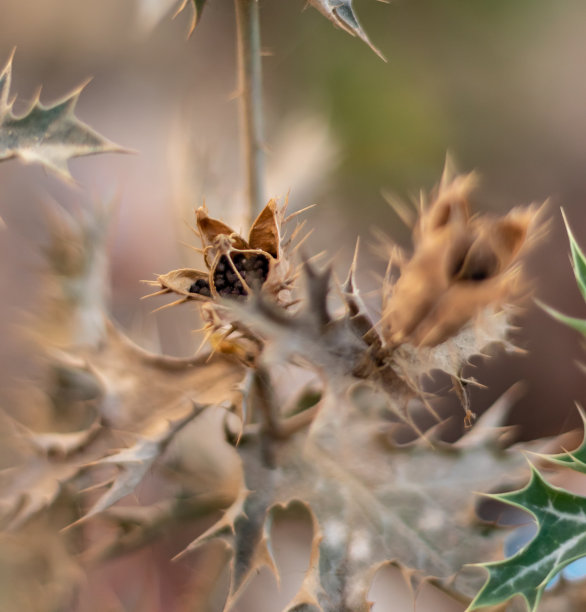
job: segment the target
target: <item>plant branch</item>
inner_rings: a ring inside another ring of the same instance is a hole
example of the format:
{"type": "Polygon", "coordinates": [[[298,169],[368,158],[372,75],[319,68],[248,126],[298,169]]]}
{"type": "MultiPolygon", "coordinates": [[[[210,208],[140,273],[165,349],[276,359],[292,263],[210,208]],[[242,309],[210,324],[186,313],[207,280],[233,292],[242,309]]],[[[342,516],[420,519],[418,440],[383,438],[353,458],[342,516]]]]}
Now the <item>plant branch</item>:
{"type": "Polygon", "coordinates": [[[262,208],[264,201],[264,159],[262,125],[262,81],[259,12],[258,0],[235,0],[237,37],[238,86],[240,94],[240,113],[242,148],[246,171],[246,193],[249,221],[253,220],[262,208]]]}

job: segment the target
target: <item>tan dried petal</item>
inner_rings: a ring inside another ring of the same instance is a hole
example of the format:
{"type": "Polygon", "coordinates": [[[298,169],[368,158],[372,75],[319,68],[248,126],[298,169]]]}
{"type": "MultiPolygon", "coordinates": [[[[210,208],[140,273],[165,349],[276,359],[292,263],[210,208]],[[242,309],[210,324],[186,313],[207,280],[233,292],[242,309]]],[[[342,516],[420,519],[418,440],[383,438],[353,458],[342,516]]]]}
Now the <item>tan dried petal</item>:
{"type": "Polygon", "coordinates": [[[251,248],[256,249],[261,249],[276,259],[278,259],[279,255],[280,240],[279,225],[277,217],[277,202],[272,198],[258,216],[251,228],[249,236],[249,243],[251,248]]]}
{"type": "Polygon", "coordinates": [[[247,243],[239,234],[222,222],[208,216],[206,207],[199,207],[196,212],[196,216],[197,226],[200,232],[202,239],[204,248],[212,245],[218,236],[223,235],[231,237],[233,246],[238,249],[248,249],[249,247],[247,243]]]}
{"type": "Polygon", "coordinates": [[[195,282],[199,280],[205,281],[209,285],[209,273],[187,268],[170,271],[166,274],[158,276],[156,282],[163,288],[175,293],[196,299],[209,299],[209,296],[203,296],[189,290],[195,282]]]}

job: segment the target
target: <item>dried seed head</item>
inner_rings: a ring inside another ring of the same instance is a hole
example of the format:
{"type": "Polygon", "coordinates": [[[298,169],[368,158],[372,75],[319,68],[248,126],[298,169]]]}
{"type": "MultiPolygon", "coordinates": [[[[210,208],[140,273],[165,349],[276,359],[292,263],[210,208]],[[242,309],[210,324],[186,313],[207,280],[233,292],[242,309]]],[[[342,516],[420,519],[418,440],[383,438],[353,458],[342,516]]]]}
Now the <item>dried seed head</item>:
{"type": "MultiPolygon", "coordinates": [[[[261,290],[285,308],[292,303],[289,293],[295,276],[284,254],[295,237],[295,232],[284,246],[281,245],[281,225],[284,221],[285,205],[279,209],[275,200],[271,200],[260,213],[252,226],[247,240],[221,221],[210,217],[205,206],[196,211],[197,231],[201,237],[203,255],[207,270],[179,269],[160,276],[150,284],[160,288],[153,295],[172,293],[179,295],[179,299],[163,307],[171,306],[191,300],[200,302],[203,307],[201,313],[208,331],[208,338],[217,333],[224,337],[238,329],[242,336],[242,326],[233,320],[233,316],[216,298],[240,300],[245,300],[250,294],[261,290]]],[[[224,343],[216,344],[216,348],[224,343]]]]}
{"type": "Polygon", "coordinates": [[[519,269],[516,265],[519,255],[527,244],[536,227],[537,207],[516,208],[504,217],[470,216],[468,197],[476,182],[474,174],[443,180],[435,199],[427,209],[422,211],[414,230],[413,240],[415,248],[413,255],[401,268],[399,278],[395,284],[386,288],[383,310],[383,334],[387,343],[397,345],[406,342],[418,346],[435,346],[453,336],[466,324],[472,322],[480,312],[489,307],[498,310],[519,291],[519,269]]]}

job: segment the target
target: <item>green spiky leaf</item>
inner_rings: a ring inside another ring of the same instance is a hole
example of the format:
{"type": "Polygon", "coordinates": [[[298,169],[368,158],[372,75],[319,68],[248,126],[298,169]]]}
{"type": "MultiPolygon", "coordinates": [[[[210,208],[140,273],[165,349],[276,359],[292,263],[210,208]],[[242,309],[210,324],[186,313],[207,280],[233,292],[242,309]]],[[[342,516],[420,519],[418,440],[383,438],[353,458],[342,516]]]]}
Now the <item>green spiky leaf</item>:
{"type": "MultiPolygon", "coordinates": [[[[586,257],[579,246],[572,232],[564,212],[562,209],[562,214],[568,235],[571,250],[572,266],[578,287],[584,299],[586,300],[586,257]]],[[[538,305],[551,316],[560,322],[568,326],[586,336],[586,319],[582,319],[566,315],[551,307],[537,300],[538,305]]]]}
{"type": "Polygon", "coordinates": [[[124,152],[122,148],[103,137],[75,116],[75,107],[84,85],[80,86],[69,95],[49,106],[42,105],[37,95],[25,114],[18,116],[14,115],[12,111],[14,100],[10,98],[10,90],[13,54],[0,74],[0,161],[16,158],[28,163],[33,162],[40,163],[66,180],[72,179],[66,163],[74,157],[110,152],[124,152]]]}
{"type": "MultiPolygon", "coordinates": [[[[561,453],[553,455],[549,455],[541,456],[551,462],[564,467],[570,467],[576,471],[586,473],[586,435],[585,435],[582,442],[578,448],[573,451],[561,453]]],[[[581,409],[579,409],[585,431],[586,433],[586,413],[581,409]]]]}
{"type": "MultiPolygon", "coordinates": [[[[536,610],[545,588],[550,580],[571,562],[586,555],[586,498],[553,486],[546,482],[536,469],[532,467],[532,477],[527,486],[521,490],[496,496],[499,500],[527,511],[534,517],[539,530],[531,542],[515,555],[505,561],[483,564],[489,573],[488,579],[469,609],[472,610],[501,603],[517,595],[522,595],[531,611],[536,610]]],[[[571,453],[540,457],[586,474],[586,439],[577,450],[571,453]]]]}
{"type": "Polygon", "coordinates": [[[380,50],[373,45],[357,18],[353,8],[352,0],[309,0],[309,3],[312,5],[336,25],[353,36],[357,36],[367,44],[382,60],[387,61],[380,50]]]}

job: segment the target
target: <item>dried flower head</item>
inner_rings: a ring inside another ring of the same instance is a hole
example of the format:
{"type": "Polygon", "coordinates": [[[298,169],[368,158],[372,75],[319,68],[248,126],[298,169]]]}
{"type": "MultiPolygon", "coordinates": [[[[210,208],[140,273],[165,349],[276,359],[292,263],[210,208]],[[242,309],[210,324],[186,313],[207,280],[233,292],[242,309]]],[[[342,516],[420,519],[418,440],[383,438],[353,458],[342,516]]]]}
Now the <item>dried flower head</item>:
{"type": "Polygon", "coordinates": [[[180,269],[158,276],[157,280],[148,283],[162,288],[153,295],[176,293],[183,297],[169,305],[185,302],[190,299],[205,302],[218,298],[242,299],[261,288],[279,300],[281,292],[289,288],[293,279],[283,255],[280,230],[286,206],[279,209],[275,200],[270,200],[252,225],[247,240],[221,221],[210,217],[204,205],[196,211],[197,232],[202,242],[202,252],[207,270],[180,269]]]}
{"type": "Polygon", "coordinates": [[[433,347],[456,335],[467,323],[474,323],[476,317],[485,310],[499,311],[519,293],[520,277],[519,257],[535,234],[538,207],[532,206],[514,209],[502,218],[487,215],[470,216],[468,197],[477,182],[473,174],[451,177],[445,172],[432,204],[423,209],[413,231],[414,252],[410,259],[400,265],[400,275],[396,283],[386,286],[383,304],[383,336],[388,344],[395,346],[405,343],[421,347],[433,347]]]}

